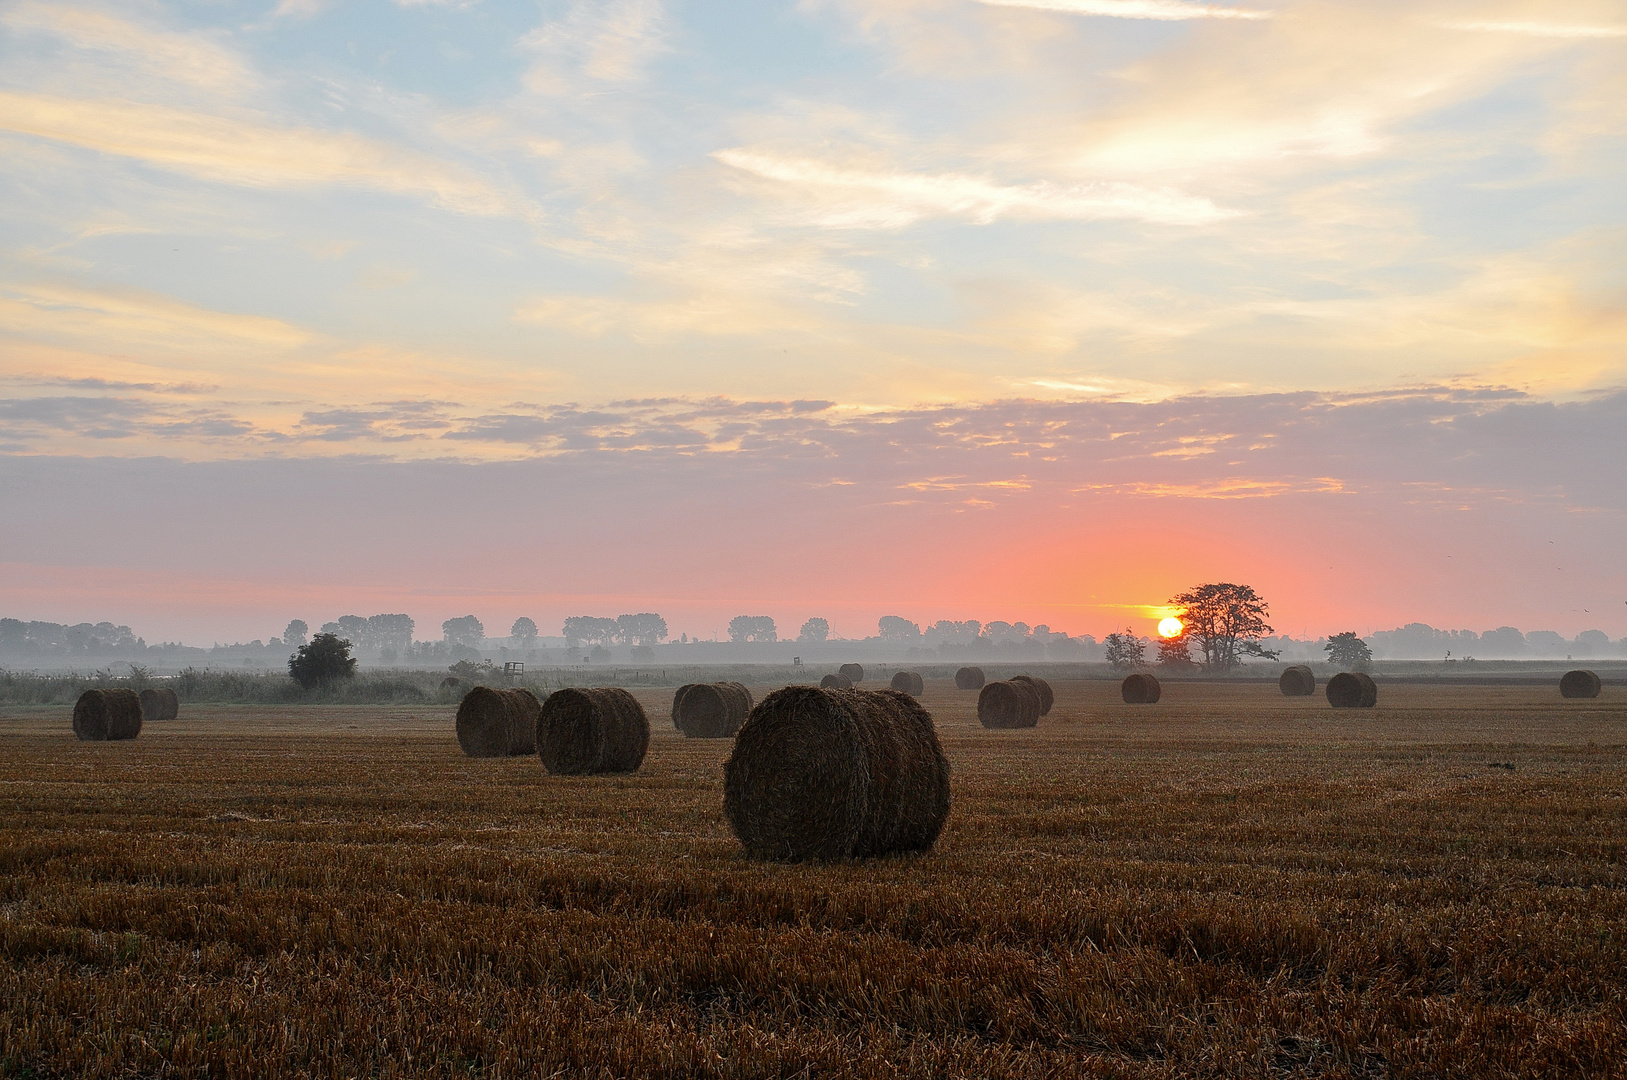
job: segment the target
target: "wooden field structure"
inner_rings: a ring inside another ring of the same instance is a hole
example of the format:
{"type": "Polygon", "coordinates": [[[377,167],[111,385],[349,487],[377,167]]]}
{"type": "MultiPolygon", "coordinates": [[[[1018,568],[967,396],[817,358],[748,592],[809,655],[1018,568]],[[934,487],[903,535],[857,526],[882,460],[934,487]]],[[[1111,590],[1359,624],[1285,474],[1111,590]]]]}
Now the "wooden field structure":
{"type": "MultiPolygon", "coordinates": [[[[1123,705],[1116,682],[1053,680],[1056,704],[1034,729],[984,730],[975,694],[935,677],[923,691],[952,767],[953,811],[931,854],[828,865],[771,865],[744,859],[722,816],[722,769],[731,741],[687,739],[659,720],[643,767],[631,776],[548,776],[535,757],[469,759],[460,752],[449,706],[193,706],[129,743],[77,743],[64,708],[0,706],[0,1076],[890,1077],[894,1076],[1627,1077],[1627,688],[1608,684],[1598,699],[1564,701],[1554,685],[1385,685],[1376,709],[1334,710],[1319,696],[1286,699],[1272,683],[1167,682],[1156,706],[1123,705]]],[[[633,689],[652,718],[669,715],[672,687],[633,689]]]]}

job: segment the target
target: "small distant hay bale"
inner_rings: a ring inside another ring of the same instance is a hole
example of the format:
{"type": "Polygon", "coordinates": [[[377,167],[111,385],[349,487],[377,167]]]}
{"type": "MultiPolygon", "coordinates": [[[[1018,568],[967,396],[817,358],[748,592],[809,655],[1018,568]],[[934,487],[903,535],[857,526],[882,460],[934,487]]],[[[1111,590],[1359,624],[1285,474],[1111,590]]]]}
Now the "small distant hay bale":
{"type": "Polygon", "coordinates": [[[979,690],[984,686],[986,681],[984,673],[980,667],[969,666],[959,668],[955,675],[955,684],[958,689],[965,690],[979,690]]]}
{"type": "Polygon", "coordinates": [[[859,663],[848,663],[840,666],[837,671],[848,678],[855,687],[864,680],[864,668],[859,663]]]}
{"type": "Polygon", "coordinates": [[[1580,669],[1567,672],[1560,680],[1560,692],[1563,698],[1589,699],[1598,697],[1602,688],[1601,680],[1597,674],[1589,670],[1580,669]]]}
{"type": "Polygon", "coordinates": [[[1377,684],[1364,672],[1346,672],[1334,675],[1327,683],[1325,691],[1327,699],[1333,708],[1372,708],[1377,704],[1377,684]]]}
{"type": "Polygon", "coordinates": [[[748,688],[737,682],[683,685],[675,694],[672,710],[673,725],[687,737],[704,738],[734,737],[753,708],[753,700],[748,688]]]}
{"type": "Polygon", "coordinates": [[[1161,686],[1156,677],[1148,673],[1135,673],[1126,677],[1121,684],[1121,696],[1126,704],[1156,704],[1161,698],[1161,686]]]}
{"type": "Polygon", "coordinates": [[[1040,715],[1044,716],[1049,714],[1054,704],[1054,692],[1048,681],[1041,678],[1025,675],[1012,676],[1012,680],[1025,682],[1034,687],[1040,699],[1040,715]]]}
{"type": "Polygon", "coordinates": [[[1310,667],[1303,665],[1295,665],[1285,669],[1279,677],[1279,689],[1284,696],[1313,696],[1316,688],[1316,679],[1310,667]]]}
{"type": "Polygon", "coordinates": [[[820,689],[852,689],[853,685],[852,680],[847,675],[840,673],[832,673],[823,677],[820,684],[820,689]]]}
{"type": "Polygon", "coordinates": [[[899,691],[833,690],[794,685],[775,692],[756,707],[740,732],[725,768],[724,813],[749,857],[784,861],[833,860],[931,849],[950,808],[949,769],[929,714],[912,697],[899,691]]]}
{"type": "Polygon", "coordinates": [[[1030,728],[1036,725],[1042,709],[1042,702],[1038,689],[1029,681],[1005,680],[986,683],[981,690],[978,701],[978,717],[983,727],[995,729],[1030,728]]]}
{"type": "Polygon", "coordinates": [[[483,758],[526,755],[536,752],[537,726],[542,706],[530,690],[524,688],[500,689],[477,686],[464,696],[456,714],[456,731],[459,744],[467,756],[483,758]]]}
{"type": "Polygon", "coordinates": [[[452,690],[463,685],[463,681],[460,677],[452,676],[448,676],[441,681],[439,685],[441,690],[452,690]]]}
{"type": "Polygon", "coordinates": [[[890,684],[891,689],[917,697],[921,696],[924,691],[924,679],[918,672],[908,671],[898,671],[892,678],[890,684]]]}
{"type": "Polygon", "coordinates": [[[127,688],[93,689],[84,691],[75,703],[72,720],[73,730],[80,741],[119,741],[137,738],[142,728],[142,710],[140,697],[135,691],[127,688]]]}
{"type": "Polygon", "coordinates": [[[640,767],[649,746],[650,728],[648,717],[635,697],[619,687],[567,688],[553,692],[542,705],[537,731],[537,752],[550,775],[573,775],[634,772],[640,767]]]}
{"type": "Polygon", "coordinates": [[[178,697],[173,689],[166,687],[153,688],[149,687],[139,692],[139,700],[143,722],[175,720],[178,716],[178,697]]]}

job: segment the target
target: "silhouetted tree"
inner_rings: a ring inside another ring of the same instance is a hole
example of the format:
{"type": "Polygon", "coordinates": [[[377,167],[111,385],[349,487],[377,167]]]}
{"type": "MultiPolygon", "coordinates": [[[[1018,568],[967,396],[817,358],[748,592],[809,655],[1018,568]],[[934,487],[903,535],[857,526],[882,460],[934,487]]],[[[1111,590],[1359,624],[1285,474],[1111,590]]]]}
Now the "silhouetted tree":
{"type": "Polygon", "coordinates": [[[527,617],[519,617],[511,626],[510,637],[523,647],[533,644],[538,635],[538,629],[534,621],[527,617]]]}
{"type": "Polygon", "coordinates": [[[777,642],[777,631],[773,618],[768,616],[750,616],[743,615],[732,618],[728,628],[731,641],[738,643],[751,642],[777,642]]]}
{"type": "Polygon", "coordinates": [[[920,626],[902,617],[896,616],[883,616],[878,621],[879,634],[882,640],[894,642],[915,640],[921,636],[920,626]]]}
{"type": "Polygon", "coordinates": [[[282,636],[283,644],[290,647],[298,647],[307,643],[309,628],[305,621],[298,619],[294,619],[289,622],[282,636]]]}
{"type": "Polygon", "coordinates": [[[1245,655],[1275,660],[1281,653],[1263,648],[1258,640],[1273,633],[1273,628],[1265,621],[1269,606],[1251,587],[1227,583],[1202,584],[1172,598],[1169,605],[1181,609],[1187,636],[1197,644],[1203,655],[1202,663],[1206,670],[1226,675],[1240,665],[1245,655]]]}
{"type": "Polygon", "coordinates": [[[653,646],[668,636],[668,627],[663,617],[657,613],[624,614],[616,617],[617,636],[622,642],[636,646],[653,646]]]}
{"type": "Polygon", "coordinates": [[[310,643],[299,647],[296,653],[288,659],[289,674],[302,688],[309,689],[327,687],[354,676],[357,660],[350,655],[351,642],[329,633],[319,633],[310,643]]]}
{"type": "Polygon", "coordinates": [[[483,625],[479,619],[471,614],[462,617],[445,620],[442,624],[443,640],[449,644],[465,646],[471,648],[479,648],[485,638],[483,625]]]}
{"type": "Polygon", "coordinates": [[[572,649],[580,648],[584,643],[603,646],[613,642],[620,632],[620,624],[614,619],[585,616],[574,616],[565,619],[562,629],[568,647],[572,649]]]}
{"type": "Polygon", "coordinates": [[[1145,642],[1127,627],[1124,633],[1109,633],[1104,640],[1107,662],[1116,670],[1130,670],[1144,666],[1145,650],[1145,642]]]}
{"type": "Polygon", "coordinates": [[[1355,632],[1351,631],[1331,636],[1324,646],[1330,662],[1348,670],[1363,670],[1369,665],[1372,659],[1371,649],[1355,632]]]}
{"type": "Polygon", "coordinates": [[[1195,667],[1195,663],[1191,657],[1188,636],[1184,633],[1171,638],[1164,638],[1159,641],[1157,662],[1160,667],[1176,670],[1195,667]]]}
{"type": "Polygon", "coordinates": [[[825,619],[820,617],[811,617],[802,625],[797,639],[802,642],[822,642],[828,640],[830,632],[829,622],[825,619]]]}

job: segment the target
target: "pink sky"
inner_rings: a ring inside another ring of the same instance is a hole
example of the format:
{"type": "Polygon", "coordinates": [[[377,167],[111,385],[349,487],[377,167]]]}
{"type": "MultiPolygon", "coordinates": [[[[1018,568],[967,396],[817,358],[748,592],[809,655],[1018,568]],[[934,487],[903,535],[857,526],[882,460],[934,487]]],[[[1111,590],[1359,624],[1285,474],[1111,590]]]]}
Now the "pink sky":
{"type": "Polygon", "coordinates": [[[1270,601],[1277,630],[1298,636],[1392,628],[1411,621],[1480,631],[1500,626],[1627,636],[1627,509],[1623,485],[1627,394],[1557,405],[1516,394],[1439,390],[1372,396],[1300,395],[1179,399],[1155,404],[1011,402],[854,415],[770,403],[670,402],[547,416],[503,429],[541,456],[508,462],[396,462],[338,458],[203,462],[16,456],[3,465],[8,497],[3,608],[11,617],[126,622],[150,640],[221,641],[264,638],[297,616],[315,625],[343,614],[410,613],[422,638],[437,638],[441,619],[474,612],[496,636],[523,614],[554,634],[565,616],[658,610],[677,634],[711,637],[735,614],[772,614],[784,635],[817,614],[845,637],[873,634],[878,616],[1021,621],[1099,637],[1120,625],[1150,633],[1158,605],[1193,583],[1226,579],[1251,584],[1270,601]]]}

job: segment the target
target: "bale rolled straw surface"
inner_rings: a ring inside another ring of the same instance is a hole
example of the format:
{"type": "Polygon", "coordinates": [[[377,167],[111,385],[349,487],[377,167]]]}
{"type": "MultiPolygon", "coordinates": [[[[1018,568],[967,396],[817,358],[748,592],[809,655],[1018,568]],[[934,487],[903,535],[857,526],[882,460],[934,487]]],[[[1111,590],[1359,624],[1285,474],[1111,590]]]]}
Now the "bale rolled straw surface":
{"type": "Polygon", "coordinates": [[[1589,670],[1579,669],[1567,672],[1561,679],[1559,686],[1561,695],[1566,698],[1587,699],[1599,697],[1602,687],[1601,680],[1597,674],[1589,670]]]}
{"type": "Polygon", "coordinates": [[[892,678],[890,684],[891,689],[918,697],[924,692],[924,679],[918,672],[906,671],[898,671],[892,678]]]}
{"type": "Polygon", "coordinates": [[[178,715],[178,698],[174,690],[168,687],[149,687],[139,692],[139,700],[143,722],[164,721],[176,719],[178,715]]]}
{"type": "Polygon", "coordinates": [[[1161,685],[1154,675],[1146,673],[1137,673],[1126,676],[1121,685],[1121,696],[1126,704],[1156,704],[1161,698],[1161,685]]]}
{"type": "Polygon", "coordinates": [[[639,702],[628,691],[613,687],[595,688],[567,688],[553,692],[542,705],[537,731],[537,752],[549,774],[564,775],[635,772],[641,764],[649,745],[650,729],[648,718],[639,702]]]}
{"type": "Polygon", "coordinates": [[[1295,665],[1285,669],[1279,677],[1279,689],[1284,696],[1310,696],[1315,693],[1316,683],[1314,672],[1306,665],[1295,665]]]}
{"type": "Polygon", "coordinates": [[[1367,674],[1360,672],[1346,672],[1334,675],[1327,683],[1325,693],[1331,706],[1337,708],[1371,708],[1377,704],[1377,685],[1367,674]]]}
{"type": "Polygon", "coordinates": [[[464,753],[471,757],[499,757],[525,755],[536,752],[537,727],[541,706],[533,694],[525,688],[499,689],[477,686],[464,696],[457,711],[455,724],[458,741],[464,753]]]}
{"type": "Polygon", "coordinates": [[[705,684],[690,684],[680,687],[674,698],[672,710],[674,726],[687,737],[710,738],[731,737],[736,734],[754,706],[749,689],[737,681],[705,684]]]}
{"type": "Polygon", "coordinates": [[[785,861],[832,860],[930,849],[949,811],[948,768],[929,715],[909,696],[898,691],[831,690],[795,685],[775,692],[756,707],[740,732],[725,767],[724,815],[750,857],[785,861]]]}
{"type": "Polygon", "coordinates": [[[978,699],[978,716],[981,724],[986,728],[1005,729],[1034,727],[1041,713],[1041,699],[1038,691],[1031,683],[1014,680],[989,682],[983,686],[978,699]]]}
{"type": "Polygon", "coordinates": [[[1044,679],[1027,675],[1012,676],[1012,681],[1021,681],[1033,686],[1040,699],[1040,715],[1044,716],[1049,714],[1054,704],[1054,692],[1049,683],[1044,679]]]}
{"type": "Polygon", "coordinates": [[[134,690],[123,688],[93,689],[84,691],[77,700],[73,712],[72,723],[75,736],[82,741],[119,741],[137,738],[141,730],[142,714],[140,698],[134,690]]]}
{"type": "Polygon", "coordinates": [[[965,690],[979,690],[985,685],[986,679],[984,673],[980,667],[969,666],[959,668],[955,675],[955,684],[958,689],[965,690]]]}
{"type": "Polygon", "coordinates": [[[851,689],[853,685],[852,680],[846,675],[839,672],[825,675],[820,684],[820,689],[851,689]]]}
{"type": "Polygon", "coordinates": [[[859,663],[848,663],[842,665],[838,668],[838,672],[848,678],[855,687],[864,680],[864,668],[859,663]]]}

